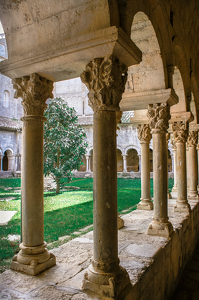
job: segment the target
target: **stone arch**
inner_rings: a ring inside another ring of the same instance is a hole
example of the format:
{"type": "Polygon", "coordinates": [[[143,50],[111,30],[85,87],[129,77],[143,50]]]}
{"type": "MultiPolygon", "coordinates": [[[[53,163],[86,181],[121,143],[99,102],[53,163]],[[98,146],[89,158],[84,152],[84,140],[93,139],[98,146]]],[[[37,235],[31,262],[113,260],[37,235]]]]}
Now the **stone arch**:
{"type": "Polygon", "coordinates": [[[123,156],[124,155],[124,151],[122,146],[118,145],[117,146],[117,150],[118,148],[121,152],[123,156]]]}
{"type": "MultiPolygon", "coordinates": [[[[173,83],[175,85],[175,71],[177,68],[178,69],[180,73],[183,86],[184,89],[185,101],[186,108],[185,111],[190,111],[191,90],[190,71],[189,62],[188,64],[186,53],[183,46],[182,47],[182,43],[178,37],[175,37],[173,41],[174,62],[175,70],[174,70],[173,83]]],[[[176,94],[179,96],[175,88],[175,86],[174,87],[176,94]]],[[[181,100],[182,99],[179,99],[179,104],[181,100]]],[[[176,107],[178,105],[177,103],[176,107]]]]}
{"type": "Polygon", "coordinates": [[[171,113],[179,112],[183,112],[187,111],[187,104],[185,92],[183,81],[180,70],[176,67],[174,68],[173,81],[173,86],[175,91],[179,98],[179,102],[175,105],[173,105],[170,109],[171,113]]]}
{"type": "Polygon", "coordinates": [[[127,163],[127,172],[139,172],[140,170],[139,162],[139,158],[137,150],[134,148],[129,148],[126,153],[127,153],[126,159],[127,163]]]}
{"type": "Polygon", "coordinates": [[[124,7],[122,1],[120,6],[119,4],[120,20],[120,25],[126,33],[130,36],[132,23],[134,17],[137,12],[142,12],[146,14],[151,22],[155,31],[160,49],[161,54],[163,62],[164,71],[165,77],[165,87],[168,88],[168,81],[167,66],[173,65],[173,56],[172,41],[172,37],[169,30],[169,26],[170,26],[167,13],[164,5],[157,0],[144,1],[139,1],[129,0],[124,7]]]}
{"type": "Polygon", "coordinates": [[[8,90],[4,90],[3,95],[3,105],[5,108],[9,108],[10,104],[10,92],[8,90]]]}
{"type": "Polygon", "coordinates": [[[192,73],[191,76],[191,88],[192,96],[191,98],[194,103],[193,104],[195,107],[194,106],[195,114],[194,113],[192,107],[190,107],[191,109],[191,111],[194,115],[194,119],[195,123],[198,123],[199,117],[199,89],[195,74],[196,73],[192,73]]]}
{"type": "Polygon", "coordinates": [[[15,159],[14,155],[14,151],[10,148],[6,148],[6,150],[5,148],[3,152],[2,165],[2,170],[5,171],[14,171],[14,159],[15,159]]]}
{"type": "Polygon", "coordinates": [[[136,145],[131,145],[127,146],[124,150],[124,155],[127,155],[128,150],[131,149],[135,149],[137,151],[138,155],[141,155],[141,148],[136,145]]]}
{"type": "Polygon", "coordinates": [[[164,66],[159,45],[157,37],[154,29],[152,24],[147,15],[143,12],[138,11],[134,16],[131,28],[131,38],[136,45],[142,52],[142,60],[139,65],[133,65],[128,68],[128,78],[126,88],[126,92],[140,92],[152,90],[156,90],[165,89],[165,81],[164,66]]]}
{"type": "Polygon", "coordinates": [[[117,172],[123,172],[123,161],[122,150],[121,149],[117,147],[117,172]]]}

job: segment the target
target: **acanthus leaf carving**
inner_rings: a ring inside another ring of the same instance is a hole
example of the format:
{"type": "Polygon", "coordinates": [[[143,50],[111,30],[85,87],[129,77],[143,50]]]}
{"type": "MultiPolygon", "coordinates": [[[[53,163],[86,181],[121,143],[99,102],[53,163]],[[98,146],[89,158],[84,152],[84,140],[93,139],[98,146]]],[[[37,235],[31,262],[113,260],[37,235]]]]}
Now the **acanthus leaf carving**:
{"type": "Polygon", "coordinates": [[[24,115],[26,116],[30,115],[43,116],[45,109],[47,108],[47,104],[45,103],[48,98],[53,98],[52,89],[53,91],[53,82],[42,77],[35,73],[34,73],[29,76],[25,76],[21,78],[13,79],[12,84],[13,82],[13,88],[16,90],[14,96],[16,98],[22,97],[22,103],[24,110],[24,115]]]}
{"type": "Polygon", "coordinates": [[[188,147],[196,146],[198,141],[198,132],[196,131],[189,131],[187,142],[188,147]]]}
{"type": "Polygon", "coordinates": [[[121,101],[122,95],[124,91],[127,78],[127,67],[116,58],[112,54],[103,58],[96,58],[87,64],[86,69],[81,75],[81,80],[87,87],[89,91],[88,96],[89,100],[89,104],[94,111],[105,110],[112,110],[116,111],[119,110],[119,102],[121,101]]]}
{"type": "Polygon", "coordinates": [[[187,140],[188,133],[187,132],[187,123],[182,121],[177,121],[179,122],[174,122],[172,127],[173,131],[174,142],[175,144],[180,142],[185,143],[187,140]]]}
{"type": "Polygon", "coordinates": [[[150,141],[152,137],[150,130],[150,128],[148,124],[141,124],[143,125],[138,125],[137,130],[138,136],[138,140],[139,138],[140,142],[150,143],[150,141]]]}
{"type": "Polygon", "coordinates": [[[168,104],[164,103],[159,104],[155,103],[157,104],[149,104],[148,109],[149,127],[150,125],[151,130],[155,130],[164,131],[166,132],[169,126],[168,122],[171,117],[170,112],[170,107],[168,104]]]}

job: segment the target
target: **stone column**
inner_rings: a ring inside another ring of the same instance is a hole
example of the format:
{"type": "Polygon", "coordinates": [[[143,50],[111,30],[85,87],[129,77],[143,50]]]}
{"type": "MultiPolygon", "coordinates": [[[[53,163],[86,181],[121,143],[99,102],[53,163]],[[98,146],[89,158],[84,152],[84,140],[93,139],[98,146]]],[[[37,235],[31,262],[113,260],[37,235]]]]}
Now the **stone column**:
{"type": "Polygon", "coordinates": [[[172,198],[178,197],[177,196],[177,148],[175,143],[173,139],[172,143],[173,153],[173,158],[174,162],[173,167],[174,165],[173,173],[174,171],[174,184],[172,190],[172,198]]]}
{"type": "Polygon", "coordinates": [[[189,148],[187,142],[186,144],[186,168],[187,182],[187,193],[188,193],[190,186],[189,185],[189,181],[190,177],[188,176],[190,176],[189,163],[189,148]]]}
{"type": "Polygon", "coordinates": [[[187,184],[186,163],[186,152],[187,130],[187,122],[180,121],[178,122],[174,122],[173,125],[173,133],[174,139],[177,149],[177,199],[176,204],[174,207],[174,211],[181,212],[181,211],[185,211],[189,212],[190,210],[190,206],[187,199],[187,184]]]}
{"type": "Polygon", "coordinates": [[[140,167],[142,171],[141,172],[141,196],[140,201],[137,206],[137,209],[150,210],[154,209],[153,208],[153,204],[151,200],[150,193],[150,157],[149,144],[152,137],[150,130],[149,125],[145,124],[141,125],[138,125],[137,131],[141,146],[141,157],[142,157],[141,161],[141,165],[140,167]]]}
{"type": "Polygon", "coordinates": [[[142,166],[142,155],[137,156],[139,157],[139,167],[138,172],[141,172],[142,166]]]}
{"type": "Polygon", "coordinates": [[[199,144],[197,144],[197,153],[198,167],[198,182],[197,189],[199,193],[199,144]]]}
{"type": "Polygon", "coordinates": [[[127,172],[127,155],[123,155],[123,172],[127,172]]]}
{"type": "Polygon", "coordinates": [[[46,244],[44,241],[44,223],[43,192],[43,123],[46,119],[44,117],[44,111],[47,106],[45,102],[48,98],[52,98],[53,82],[41,77],[37,74],[32,74],[29,76],[13,80],[13,86],[16,91],[14,97],[17,98],[21,97],[24,110],[24,115],[22,119],[23,123],[22,140],[23,155],[22,158],[22,176],[21,180],[22,198],[21,208],[22,220],[21,224],[22,234],[22,242],[20,245],[20,251],[13,259],[11,265],[11,269],[24,272],[31,275],[35,275],[56,264],[55,257],[46,250],[46,244]]]}
{"type": "Polygon", "coordinates": [[[189,134],[187,144],[189,148],[189,162],[188,160],[189,168],[189,194],[188,194],[191,198],[194,197],[198,197],[197,187],[198,181],[198,173],[197,156],[197,152],[196,148],[198,139],[198,132],[196,131],[189,131],[189,134]]]}
{"type": "Polygon", "coordinates": [[[82,82],[85,83],[89,91],[89,105],[94,109],[93,126],[93,186],[94,206],[93,210],[94,228],[93,232],[94,244],[94,250],[92,262],[85,274],[83,282],[83,288],[104,296],[116,299],[120,299],[120,294],[127,285],[130,285],[129,277],[125,269],[120,266],[118,256],[117,205],[117,166],[116,143],[116,111],[119,111],[119,106],[125,86],[127,75],[127,70],[126,66],[113,56],[108,56],[104,58],[97,58],[90,62],[86,67],[86,71],[82,73],[81,78],[82,82]]]}
{"type": "Polygon", "coordinates": [[[90,171],[89,166],[89,158],[90,156],[89,155],[85,155],[86,157],[86,172],[90,171]]]}
{"type": "MultiPolygon", "coordinates": [[[[170,137],[170,133],[167,133],[166,136],[166,141],[167,155],[167,185],[168,183],[168,145],[170,137]]],[[[171,199],[172,198],[170,192],[169,191],[169,187],[167,187],[167,193],[168,199],[171,199]]]]}
{"type": "Polygon", "coordinates": [[[10,156],[10,154],[6,155],[8,156],[8,171],[13,172],[14,170],[14,163],[15,157],[12,153],[10,156]]]}
{"type": "Polygon", "coordinates": [[[167,178],[168,167],[167,160],[166,135],[168,127],[168,122],[170,118],[170,108],[168,104],[164,103],[158,104],[149,105],[148,110],[149,124],[152,132],[153,142],[153,173],[154,207],[154,213],[153,220],[150,224],[148,230],[148,234],[155,235],[163,236],[167,237],[170,236],[173,231],[172,225],[169,221],[168,214],[167,191],[167,185],[168,187],[167,178]]]}

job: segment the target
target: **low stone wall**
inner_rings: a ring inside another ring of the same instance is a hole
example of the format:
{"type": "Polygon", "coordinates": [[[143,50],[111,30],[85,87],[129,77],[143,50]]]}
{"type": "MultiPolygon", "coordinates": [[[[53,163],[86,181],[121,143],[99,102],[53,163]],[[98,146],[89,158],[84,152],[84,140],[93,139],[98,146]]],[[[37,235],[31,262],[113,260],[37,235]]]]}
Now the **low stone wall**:
{"type": "MultiPolygon", "coordinates": [[[[148,299],[151,300],[170,300],[177,286],[181,274],[187,263],[192,257],[199,235],[199,203],[191,199],[189,202],[192,208],[189,217],[184,214],[174,213],[170,220],[171,220],[174,228],[174,231],[170,238],[160,247],[154,255],[150,257],[150,246],[149,249],[148,262],[149,266],[140,276],[140,278],[133,285],[133,289],[131,293],[125,300],[131,300],[135,299],[144,300],[148,299]],[[177,214],[176,220],[172,217],[177,214]]],[[[140,253],[140,259],[142,257],[143,253],[140,253]]],[[[139,256],[138,252],[136,256],[139,256]]]]}
{"type": "MultiPolygon", "coordinates": [[[[118,172],[117,175],[118,178],[141,178],[141,172],[118,172]]],[[[92,178],[93,176],[93,172],[84,172],[76,171],[78,172],[73,172],[73,176],[76,178],[92,178]]],[[[174,176],[173,172],[169,172],[168,174],[168,178],[172,178],[173,180],[174,176]]],[[[153,172],[150,173],[150,178],[153,178],[153,172]]]]}

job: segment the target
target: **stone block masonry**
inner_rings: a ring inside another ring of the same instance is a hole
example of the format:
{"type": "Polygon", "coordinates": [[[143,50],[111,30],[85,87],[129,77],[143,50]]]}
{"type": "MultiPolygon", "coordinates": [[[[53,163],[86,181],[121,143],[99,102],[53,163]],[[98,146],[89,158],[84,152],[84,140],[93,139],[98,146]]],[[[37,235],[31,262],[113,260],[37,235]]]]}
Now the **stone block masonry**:
{"type": "MultiPolygon", "coordinates": [[[[153,211],[146,211],[136,210],[124,216],[125,226],[118,231],[119,242],[118,251],[121,264],[127,271],[131,280],[132,288],[125,300],[168,300],[172,299],[172,295],[177,286],[179,278],[186,264],[191,258],[198,239],[199,231],[199,203],[195,200],[189,200],[191,209],[189,217],[185,212],[174,212],[173,207],[175,204],[175,200],[169,200],[169,218],[173,226],[174,231],[169,239],[163,237],[151,236],[146,234],[147,229],[153,215],[153,211]]],[[[50,300],[59,299],[73,300],[77,299],[85,300],[98,299],[102,299],[101,296],[94,295],[82,290],[82,282],[85,269],[89,266],[92,255],[93,232],[92,231],[56,248],[51,251],[56,255],[57,262],[56,266],[34,277],[13,271],[9,270],[0,275],[0,299],[22,299],[29,298],[37,300],[46,299],[50,300]]],[[[110,300],[109,297],[103,300],[110,300]]]]}

